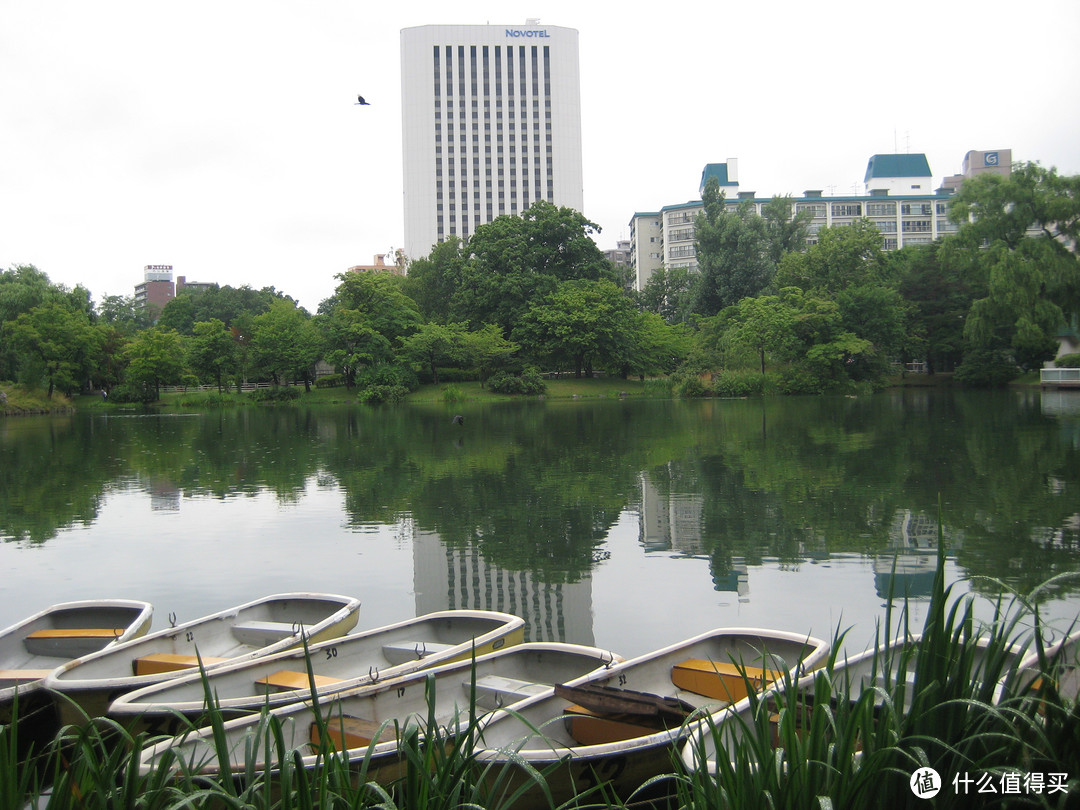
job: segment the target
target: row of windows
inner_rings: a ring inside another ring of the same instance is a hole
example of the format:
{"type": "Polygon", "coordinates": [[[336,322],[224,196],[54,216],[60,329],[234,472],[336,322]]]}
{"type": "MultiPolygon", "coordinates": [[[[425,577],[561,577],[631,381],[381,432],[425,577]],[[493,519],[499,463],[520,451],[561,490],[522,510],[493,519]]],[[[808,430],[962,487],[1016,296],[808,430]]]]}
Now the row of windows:
{"type": "Polygon", "coordinates": [[[695,250],[693,245],[686,245],[684,246],[679,246],[673,247],[667,252],[670,258],[690,257],[695,256],[695,250]]]}
{"type": "Polygon", "coordinates": [[[672,241],[679,241],[692,240],[694,237],[694,228],[679,228],[671,231],[668,236],[668,239],[672,241]]]}

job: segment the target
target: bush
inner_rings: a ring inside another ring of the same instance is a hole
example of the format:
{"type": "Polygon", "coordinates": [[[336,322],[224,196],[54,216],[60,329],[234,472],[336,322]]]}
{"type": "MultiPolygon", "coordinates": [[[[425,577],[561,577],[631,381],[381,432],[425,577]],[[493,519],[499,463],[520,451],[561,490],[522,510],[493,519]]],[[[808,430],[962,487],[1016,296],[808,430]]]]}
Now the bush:
{"type": "Polygon", "coordinates": [[[376,386],[391,387],[402,387],[406,389],[406,393],[415,390],[419,387],[419,381],[415,372],[407,366],[391,364],[380,364],[367,369],[357,377],[357,384],[359,388],[364,389],[376,386]]]}
{"type": "Polygon", "coordinates": [[[277,403],[292,402],[300,398],[300,392],[298,388],[294,386],[284,386],[282,387],[260,388],[253,391],[248,395],[252,401],[263,403],[277,403]]]}
{"type": "MultiPolygon", "coordinates": [[[[475,382],[479,380],[479,372],[475,369],[451,368],[439,368],[438,373],[439,383],[475,382]]],[[[417,376],[421,384],[433,384],[434,382],[430,369],[425,366],[417,372],[417,376]]]]}
{"type": "Polygon", "coordinates": [[[449,403],[460,402],[465,398],[464,394],[458,386],[451,384],[449,384],[442,387],[442,397],[443,401],[449,403]]]}
{"type": "Polygon", "coordinates": [[[776,382],[778,391],[783,394],[788,395],[819,394],[824,393],[826,387],[823,379],[812,372],[802,368],[791,368],[781,374],[776,382]]]}
{"type": "Polygon", "coordinates": [[[643,387],[644,393],[649,396],[660,397],[670,396],[672,394],[673,382],[671,378],[667,377],[657,377],[644,380],[643,387]]]}
{"type": "Polygon", "coordinates": [[[954,380],[967,387],[982,388],[991,388],[1005,386],[1019,375],[1020,371],[1011,357],[1001,350],[982,349],[967,353],[954,374],[954,380]]]}
{"type": "Polygon", "coordinates": [[[321,389],[339,387],[345,385],[345,375],[341,374],[329,374],[317,379],[315,383],[316,388],[321,389]]]}
{"type": "Polygon", "coordinates": [[[767,382],[776,383],[758,371],[746,370],[723,370],[712,379],[711,390],[715,395],[725,397],[737,397],[760,396],[765,392],[767,382]]]}
{"type": "Polygon", "coordinates": [[[235,405],[242,401],[236,395],[229,393],[205,392],[182,394],[174,399],[174,404],[183,407],[221,407],[235,405]]]}
{"type": "Polygon", "coordinates": [[[151,386],[135,383],[123,383],[114,387],[110,392],[109,401],[118,403],[131,404],[146,404],[158,401],[155,389],[151,386]]]}
{"type": "Polygon", "coordinates": [[[547,388],[540,371],[534,367],[526,367],[518,377],[503,371],[497,372],[488,378],[488,388],[494,392],[511,395],[533,395],[545,393],[547,388]]]}
{"type": "Polygon", "coordinates": [[[402,401],[409,393],[408,389],[400,385],[383,385],[377,384],[364,387],[357,395],[358,400],[364,404],[371,404],[394,403],[402,401]]]}
{"type": "Polygon", "coordinates": [[[1060,356],[1053,363],[1059,368],[1080,368],[1080,353],[1073,353],[1060,356]]]}
{"type": "Polygon", "coordinates": [[[699,398],[709,396],[710,392],[706,383],[699,374],[681,374],[675,377],[673,381],[673,391],[674,395],[682,398],[699,398]]]}

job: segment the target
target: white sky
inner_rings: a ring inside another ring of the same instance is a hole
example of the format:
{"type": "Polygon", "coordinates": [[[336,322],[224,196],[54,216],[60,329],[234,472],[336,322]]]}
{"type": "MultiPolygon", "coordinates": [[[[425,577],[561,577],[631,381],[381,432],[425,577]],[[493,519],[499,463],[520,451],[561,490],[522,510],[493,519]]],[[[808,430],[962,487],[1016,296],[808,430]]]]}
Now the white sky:
{"type": "Polygon", "coordinates": [[[1080,110],[1074,100],[1080,69],[1080,4],[1073,0],[949,0],[870,3],[854,0],[660,4],[580,2],[362,2],[358,0],[0,0],[0,269],[31,262],[57,283],[86,285],[98,302],[106,294],[131,295],[147,264],[170,264],[189,280],[258,287],[273,285],[312,310],[334,290],[336,273],[403,244],[399,32],[402,27],[438,23],[518,25],[528,17],[581,31],[585,215],[603,228],[597,240],[604,249],[627,237],[631,214],[694,199],[703,164],[738,157],[740,186],[764,196],[820,188],[840,194],[860,189],[868,158],[874,153],[925,152],[936,180],[958,172],[968,149],[1013,149],[1013,157],[1080,174],[1080,110]],[[353,106],[356,94],[363,94],[372,106],[353,106]]]}

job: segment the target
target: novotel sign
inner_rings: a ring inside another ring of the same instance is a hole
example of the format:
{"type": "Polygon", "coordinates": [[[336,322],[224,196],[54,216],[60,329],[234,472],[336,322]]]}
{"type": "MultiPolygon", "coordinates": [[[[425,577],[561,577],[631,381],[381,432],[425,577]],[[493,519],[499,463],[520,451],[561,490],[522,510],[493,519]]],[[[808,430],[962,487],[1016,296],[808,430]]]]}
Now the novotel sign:
{"type": "Polygon", "coordinates": [[[515,38],[550,38],[549,32],[545,29],[505,29],[505,36],[515,38]]]}

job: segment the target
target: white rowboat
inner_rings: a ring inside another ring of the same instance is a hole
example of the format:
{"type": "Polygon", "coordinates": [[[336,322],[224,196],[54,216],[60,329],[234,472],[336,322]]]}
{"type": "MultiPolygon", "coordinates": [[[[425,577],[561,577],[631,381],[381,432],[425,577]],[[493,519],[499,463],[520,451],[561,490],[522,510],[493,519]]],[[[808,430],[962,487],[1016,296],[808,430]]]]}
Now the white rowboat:
{"type": "Polygon", "coordinates": [[[312,681],[321,699],[341,691],[501,649],[523,642],[524,619],[501,612],[474,610],[446,610],[307,646],[215,668],[203,674],[196,672],[129,692],[112,702],[108,714],[130,728],[139,727],[152,733],[176,733],[180,725],[180,714],[194,721],[205,714],[207,685],[222,716],[233,717],[310,698],[312,681]]]}
{"type": "Polygon", "coordinates": [[[66,724],[83,725],[88,718],[104,715],[111,702],[128,691],[173,678],[201,667],[208,670],[232,660],[248,660],[300,645],[305,637],[312,643],[340,636],[354,627],[358,619],[359,599],[339,595],[311,593],[286,593],[266,597],[147,635],[74,660],[56,669],[46,678],[45,687],[55,693],[61,721],[66,724]]]}
{"type": "MultiPolygon", "coordinates": [[[[285,751],[299,750],[304,767],[314,767],[321,753],[330,746],[358,767],[366,758],[367,778],[384,782],[400,776],[398,740],[413,728],[423,732],[430,707],[440,728],[456,730],[469,718],[470,700],[475,696],[476,712],[483,713],[502,707],[513,709],[550,695],[555,684],[601,670],[623,659],[599,648],[552,642],[519,644],[466,661],[446,665],[336,694],[319,703],[319,717],[309,701],[276,708],[263,715],[224,723],[224,739],[233,772],[241,772],[257,760],[256,771],[277,760],[282,752],[266,749],[264,734],[268,721],[280,726],[285,751]]],[[[141,752],[140,771],[147,774],[164,755],[174,757],[173,766],[208,775],[219,771],[220,762],[212,728],[206,728],[159,743],[141,752]]]]}
{"type": "Polygon", "coordinates": [[[518,766],[521,786],[529,779],[520,762],[545,773],[546,784],[556,805],[604,783],[606,794],[625,799],[649,779],[671,771],[674,747],[693,734],[704,717],[740,701],[750,690],[760,691],[785,678],[794,678],[822,664],[830,648],[828,643],[805,635],[755,628],[721,628],[627,661],[569,683],[548,698],[527,704],[514,713],[500,712],[483,725],[480,759],[497,771],[518,766]]]}
{"type": "Polygon", "coordinates": [[[146,633],[152,621],[152,606],[146,602],[118,599],[100,599],[66,602],[51,606],[0,632],[0,724],[10,722],[12,709],[18,696],[21,717],[25,717],[39,702],[46,677],[58,667],[76,658],[138,637],[146,633]]]}

